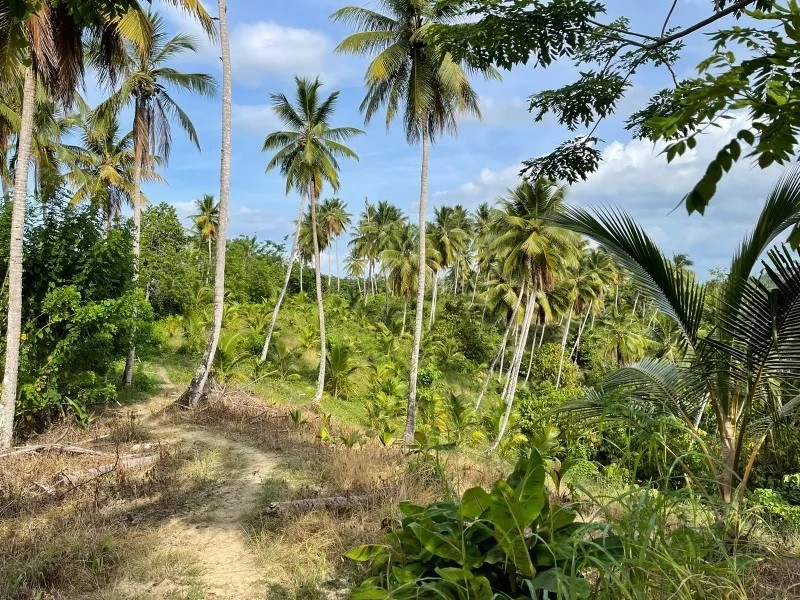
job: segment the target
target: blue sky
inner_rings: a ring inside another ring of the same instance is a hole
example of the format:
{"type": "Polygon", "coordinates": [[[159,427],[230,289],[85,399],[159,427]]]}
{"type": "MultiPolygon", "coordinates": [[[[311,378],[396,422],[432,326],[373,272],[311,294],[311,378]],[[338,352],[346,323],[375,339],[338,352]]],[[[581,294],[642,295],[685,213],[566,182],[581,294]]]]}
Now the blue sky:
{"type": "MultiPolygon", "coordinates": [[[[290,231],[297,211],[297,197],[286,195],[279,174],[263,172],[268,158],[260,151],[265,135],[279,126],[271,112],[268,97],[271,92],[292,92],[294,75],[320,76],[328,91],[342,90],[334,125],[361,126],[367,133],[351,142],[361,161],[344,161],[339,194],[355,215],[368,197],[370,201],[386,199],[415,215],[417,208],[420,150],[407,145],[401,129],[396,126],[387,134],[381,117],[365,128],[358,107],[363,95],[362,77],[367,59],[332,54],[334,46],[349,32],[344,26],[329,22],[328,15],[345,4],[342,0],[237,0],[229,5],[234,83],[234,146],[232,180],[231,233],[281,241],[290,231]]],[[[781,170],[760,171],[744,161],[725,180],[705,217],[688,216],[682,207],[672,210],[697,179],[723,143],[725,131],[711,131],[692,153],[670,166],[651,144],[631,140],[620,120],[610,120],[598,129],[606,161],[596,174],[570,191],[571,202],[585,206],[612,204],[622,206],[640,220],[667,253],[686,252],[694,258],[699,272],[725,265],[744,232],[753,223],[766,194],[781,170]]],[[[522,67],[505,73],[502,82],[474,81],[481,98],[484,121],[463,119],[457,138],[443,138],[431,151],[429,212],[437,205],[460,203],[470,208],[495,199],[517,183],[520,161],[546,153],[572,135],[550,119],[534,124],[525,99],[533,92],[574,80],[576,69],[566,62],[545,70],[522,67]]],[[[183,217],[191,213],[191,202],[205,193],[218,193],[219,102],[180,95],[176,96],[197,125],[203,149],[201,153],[176,134],[172,158],[164,173],[169,185],[150,185],[146,191],[151,202],[170,201],[183,217]]],[[[659,31],[669,0],[608,0],[609,17],[628,16],[637,30],[659,31]]],[[[201,51],[181,61],[180,68],[219,75],[219,51],[201,38],[199,28],[174,9],[155,3],[173,28],[197,34],[201,51]]],[[[641,75],[621,108],[621,115],[629,114],[669,81],[667,72],[648,72],[641,75]]],[[[693,36],[677,69],[679,77],[690,74],[697,62],[708,54],[708,42],[701,36],[693,36]]],[[[673,24],[690,23],[708,14],[710,0],[679,0],[673,24]]],[[[216,3],[208,2],[209,12],[216,12],[216,3]]]]}

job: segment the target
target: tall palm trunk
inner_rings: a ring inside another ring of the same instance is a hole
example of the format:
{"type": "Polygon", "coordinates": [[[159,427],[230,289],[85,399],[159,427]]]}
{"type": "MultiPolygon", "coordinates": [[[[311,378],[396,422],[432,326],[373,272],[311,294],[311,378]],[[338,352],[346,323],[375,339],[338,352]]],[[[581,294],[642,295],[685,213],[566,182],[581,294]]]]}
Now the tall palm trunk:
{"type": "MultiPolygon", "coordinates": [[[[474,410],[477,411],[487,390],[495,368],[498,362],[504,354],[508,338],[513,325],[516,319],[522,300],[522,294],[520,294],[508,322],[498,351],[491,365],[488,373],[474,406],[474,410]]],[[[502,363],[500,369],[502,370],[502,363]]]]}
{"type": "Polygon", "coordinates": [[[571,325],[574,305],[574,299],[572,303],[571,303],[563,333],[561,346],[559,366],[556,384],[556,389],[560,388],[561,379],[565,357],[565,353],[567,341],[571,325]]]}
{"type": "MultiPolygon", "coordinates": [[[[135,102],[134,120],[134,167],[133,178],[134,188],[131,200],[133,213],[133,240],[132,244],[133,272],[132,281],[134,290],[138,286],[140,264],[141,226],[141,195],[142,171],[147,131],[144,100],[138,95],[135,102]]],[[[130,346],[123,375],[123,383],[126,388],[132,385],[133,372],[136,354],[135,345],[135,320],[136,316],[134,313],[134,330],[131,335],[130,346]]]]}
{"type": "Polygon", "coordinates": [[[231,113],[232,109],[231,64],[226,0],[218,0],[220,40],[222,59],[222,133],[220,160],[220,185],[219,222],[217,240],[214,285],[213,319],[205,354],[189,385],[178,400],[178,404],[189,407],[196,407],[205,389],[217,349],[221,332],[224,306],[226,250],[229,207],[232,139],[231,113]]]}
{"type": "Polygon", "coordinates": [[[9,260],[7,275],[9,287],[4,374],[0,399],[0,450],[8,450],[12,445],[21,338],[23,254],[23,241],[28,178],[35,106],[36,74],[33,67],[29,66],[26,70],[24,83],[21,122],[18,140],[18,149],[14,187],[10,236],[9,260]]]}
{"type": "Polygon", "coordinates": [[[206,283],[209,283],[210,272],[212,267],[212,241],[210,235],[207,240],[208,252],[208,270],[206,276],[206,283]]]}
{"type": "MultiPolygon", "coordinates": [[[[300,224],[303,217],[304,207],[304,203],[301,197],[298,219],[294,236],[289,256],[283,286],[278,297],[271,319],[265,342],[261,353],[260,360],[262,363],[266,360],[271,340],[277,321],[278,315],[287,291],[290,282],[293,263],[299,245],[300,229],[300,224]]],[[[300,267],[302,274],[302,263],[300,267]]]]}
{"type": "Polygon", "coordinates": [[[584,331],[589,318],[591,312],[594,299],[592,299],[587,309],[586,314],[579,327],[575,343],[574,344],[570,353],[570,359],[574,356],[577,351],[579,347],[582,335],[584,331]]]}
{"type": "Polygon", "coordinates": [[[419,218],[419,251],[417,299],[415,319],[414,336],[411,355],[410,370],[409,393],[407,409],[407,416],[404,434],[404,443],[409,446],[414,440],[417,405],[417,381],[419,366],[419,358],[423,326],[426,272],[426,239],[429,151],[430,139],[426,123],[422,132],[422,159],[420,185],[419,218]]]}
{"type": "Polygon", "coordinates": [[[537,324],[534,327],[533,339],[532,337],[530,348],[530,354],[525,379],[525,383],[528,383],[532,370],[532,366],[533,364],[536,347],[538,328],[537,324]]]}
{"type": "Polygon", "coordinates": [[[531,292],[528,297],[524,319],[518,343],[516,345],[514,358],[510,373],[507,392],[505,396],[505,410],[500,423],[497,437],[488,451],[493,452],[498,448],[507,428],[514,402],[524,350],[526,346],[533,315],[535,311],[536,298],[535,294],[531,292]]]}
{"type": "Polygon", "coordinates": [[[328,247],[328,276],[327,291],[330,295],[331,292],[332,280],[333,269],[332,268],[332,254],[330,250],[330,241],[332,238],[332,234],[330,230],[328,230],[328,238],[329,242],[328,247]]]}
{"type": "Polygon", "coordinates": [[[336,262],[337,284],[337,295],[341,292],[340,282],[341,283],[340,265],[339,256],[339,249],[338,236],[335,241],[336,262]]]}
{"type": "Polygon", "coordinates": [[[405,332],[407,315],[408,299],[406,298],[404,302],[402,322],[401,332],[400,334],[400,338],[402,338],[405,332]]]}
{"type": "Polygon", "coordinates": [[[428,328],[429,330],[433,325],[435,318],[436,308],[438,296],[438,271],[435,271],[433,275],[433,286],[429,319],[428,328]]]}
{"type": "Polygon", "coordinates": [[[317,205],[318,195],[312,191],[311,198],[312,234],[314,249],[316,296],[318,309],[320,336],[320,364],[316,389],[313,401],[319,403],[322,399],[324,388],[326,365],[326,332],[325,327],[324,304],[322,290],[321,263],[320,250],[317,227],[317,205]]]}

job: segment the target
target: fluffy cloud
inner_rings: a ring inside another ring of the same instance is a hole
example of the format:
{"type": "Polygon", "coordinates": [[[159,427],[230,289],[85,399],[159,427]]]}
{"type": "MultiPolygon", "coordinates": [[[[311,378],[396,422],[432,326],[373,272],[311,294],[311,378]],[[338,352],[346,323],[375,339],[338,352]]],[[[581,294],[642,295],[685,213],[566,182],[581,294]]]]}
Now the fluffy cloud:
{"type": "MultiPolygon", "coordinates": [[[[271,76],[293,76],[299,73],[323,73],[327,83],[336,79],[333,66],[329,64],[332,55],[333,41],[320,31],[282,25],[273,21],[256,21],[249,23],[239,23],[232,26],[230,36],[233,76],[236,83],[248,87],[259,87],[271,76]]],[[[198,43],[198,52],[188,60],[219,68],[219,48],[209,40],[196,21],[177,8],[166,5],[163,12],[176,29],[192,35],[198,43]]]]}
{"type": "Polygon", "coordinates": [[[232,118],[234,126],[246,132],[254,132],[263,137],[268,132],[275,130],[280,124],[271,106],[267,105],[237,105],[232,106],[232,118]]]}
{"type": "MultiPolygon", "coordinates": [[[[585,181],[573,186],[569,194],[571,203],[586,206],[614,205],[625,209],[642,224],[667,253],[687,252],[695,258],[700,272],[717,267],[724,267],[744,233],[753,225],[768,192],[782,171],[778,166],[762,172],[745,157],[724,177],[704,218],[696,214],[688,217],[681,200],[698,180],[719,149],[744,123],[739,120],[733,120],[702,138],[695,149],[669,164],[661,153],[664,147],[640,140],[610,143],[603,151],[603,161],[599,169],[585,181]]],[[[519,163],[497,170],[483,169],[472,179],[462,184],[458,189],[437,194],[437,203],[462,202],[474,206],[481,202],[491,201],[519,182],[519,163]]]]}
{"type": "Polygon", "coordinates": [[[298,73],[318,72],[325,64],[330,55],[333,44],[327,36],[317,31],[288,27],[269,21],[262,21],[250,24],[241,24],[235,27],[231,35],[231,48],[234,76],[240,84],[252,87],[259,87],[271,75],[294,75],[298,73]]]}

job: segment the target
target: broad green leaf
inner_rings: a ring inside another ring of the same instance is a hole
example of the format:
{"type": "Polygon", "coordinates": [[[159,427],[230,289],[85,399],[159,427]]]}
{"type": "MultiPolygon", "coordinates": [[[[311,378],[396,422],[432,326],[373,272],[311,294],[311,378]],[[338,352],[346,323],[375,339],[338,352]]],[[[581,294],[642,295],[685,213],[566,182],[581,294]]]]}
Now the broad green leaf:
{"type": "Polygon", "coordinates": [[[460,513],[463,518],[468,519],[474,519],[479,518],[485,513],[489,506],[490,500],[488,492],[480,487],[475,487],[467,490],[463,496],[460,507],[460,513]]]}
{"type": "Polygon", "coordinates": [[[415,527],[414,531],[425,549],[432,554],[455,562],[468,568],[474,566],[481,558],[479,550],[475,546],[464,540],[458,537],[453,537],[420,527],[415,527]]]}
{"type": "Polygon", "coordinates": [[[495,526],[495,538],[506,554],[520,572],[527,576],[535,575],[536,569],[532,562],[526,543],[525,533],[532,520],[527,517],[534,513],[538,516],[540,508],[533,506],[527,509],[518,501],[516,492],[509,484],[503,481],[496,482],[490,495],[491,501],[489,517],[495,526]]]}
{"type": "Polygon", "coordinates": [[[345,553],[345,557],[358,562],[366,562],[388,552],[389,548],[387,546],[374,544],[369,544],[367,545],[363,545],[352,549],[345,553]]]}

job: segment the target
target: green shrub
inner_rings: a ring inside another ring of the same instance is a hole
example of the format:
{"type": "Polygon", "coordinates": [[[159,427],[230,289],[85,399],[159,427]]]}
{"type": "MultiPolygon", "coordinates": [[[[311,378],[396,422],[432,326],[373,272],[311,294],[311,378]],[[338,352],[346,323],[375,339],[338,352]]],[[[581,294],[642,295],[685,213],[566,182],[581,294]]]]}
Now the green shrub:
{"type": "MultiPolygon", "coordinates": [[[[531,373],[532,379],[535,381],[548,382],[555,385],[558,378],[559,365],[561,361],[561,349],[559,345],[550,343],[545,343],[534,352],[531,373]]],[[[567,357],[565,357],[561,375],[560,386],[564,388],[572,388],[577,386],[580,380],[581,373],[579,367],[567,357]]]]}
{"type": "Polygon", "coordinates": [[[467,490],[458,504],[451,501],[441,501],[425,506],[404,502],[399,505],[403,517],[398,527],[386,536],[384,543],[358,547],[348,552],[347,557],[358,562],[370,562],[374,573],[353,592],[351,599],[392,598],[398,600],[433,598],[445,600],[539,597],[552,593],[553,597],[590,598],[591,589],[581,571],[591,555],[614,556],[615,539],[606,529],[598,533],[591,525],[575,524],[576,514],[568,508],[549,505],[545,485],[545,470],[542,458],[535,450],[518,461],[513,473],[505,480],[496,481],[490,492],[478,487],[467,490]]]}

